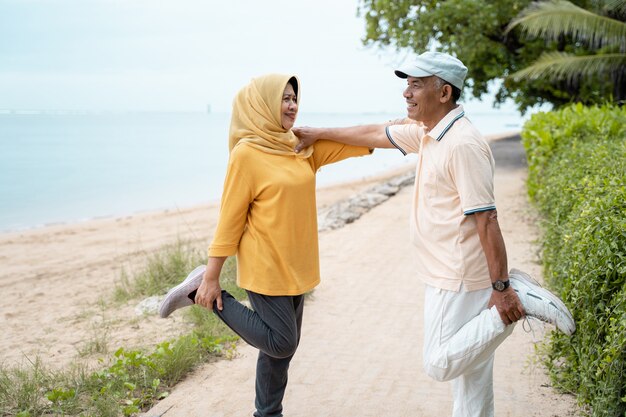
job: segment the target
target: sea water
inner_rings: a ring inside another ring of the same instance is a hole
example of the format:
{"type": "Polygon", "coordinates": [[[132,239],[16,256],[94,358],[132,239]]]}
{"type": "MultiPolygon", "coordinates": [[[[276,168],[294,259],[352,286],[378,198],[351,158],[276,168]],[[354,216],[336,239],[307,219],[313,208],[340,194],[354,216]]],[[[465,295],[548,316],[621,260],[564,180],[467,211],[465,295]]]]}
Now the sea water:
{"type": "MultiPolygon", "coordinates": [[[[66,113],[0,114],[0,231],[18,230],[56,223],[71,222],[102,217],[121,216],[137,212],[182,207],[219,200],[228,156],[227,139],[230,114],[223,113],[138,113],[66,113]]],[[[415,161],[395,150],[377,150],[372,157],[355,158],[322,168],[318,176],[318,186],[322,186],[370,177],[415,161]]],[[[297,124],[329,127],[382,122],[403,116],[394,114],[300,114],[297,124]]],[[[484,134],[521,130],[523,121],[518,113],[494,112],[467,114],[484,134]]]]}

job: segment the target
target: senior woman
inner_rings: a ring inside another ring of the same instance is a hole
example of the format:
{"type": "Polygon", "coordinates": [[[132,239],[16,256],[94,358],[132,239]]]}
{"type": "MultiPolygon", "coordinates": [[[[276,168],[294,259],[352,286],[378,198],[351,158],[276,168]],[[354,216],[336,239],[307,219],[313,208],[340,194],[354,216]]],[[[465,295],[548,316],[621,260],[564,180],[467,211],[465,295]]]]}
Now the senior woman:
{"type": "Polygon", "coordinates": [[[224,323],[249,344],[259,349],[256,372],[255,417],[282,417],[282,402],[286,387],[289,364],[299,344],[304,304],[304,294],[320,283],[315,184],[315,174],[321,166],[352,157],[370,154],[370,148],[346,145],[323,140],[297,153],[293,152],[298,140],[292,131],[298,110],[300,85],[296,76],[271,74],[255,78],[238,92],[234,100],[229,137],[230,156],[222,195],[220,216],[213,240],[209,247],[207,265],[197,268],[183,282],[169,291],[160,308],[161,317],[166,317],[177,308],[196,303],[214,311],[224,323]],[[226,257],[237,255],[237,284],[246,291],[253,311],[240,303],[220,287],[219,276],[226,257]]]}

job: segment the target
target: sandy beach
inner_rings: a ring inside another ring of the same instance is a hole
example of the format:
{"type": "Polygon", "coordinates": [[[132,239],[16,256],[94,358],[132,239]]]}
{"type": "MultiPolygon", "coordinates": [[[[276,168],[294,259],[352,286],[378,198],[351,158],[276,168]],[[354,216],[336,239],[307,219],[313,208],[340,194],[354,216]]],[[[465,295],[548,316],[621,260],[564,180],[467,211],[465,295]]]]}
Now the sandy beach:
{"type": "MultiPolygon", "coordinates": [[[[342,416],[443,416],[451,414],[450,385],[432,381],[421,371],[421,347],[423,286],[412,273],[415,252],[409,242],[407,222],[412,187],[405,187],[397,194],[345,227],[320,233],[322,282],[306,305],[302,342],[292,365],[284,412],[289,417],[342,416]]],[[[147,256],[167,244],[182,240],[203,248],[209,242],[217,220],[218,205],[210,205],[48,227],[20,232],[0,234],[0,291],[0,316],[2,361],[6,366],[38,357],[49,366],[64,366],[75,360],[94,336],[105,332],[110,349],[150,346],[188,330],[179,313],[166,320],[151,316],[139,316],[134,312],[139,299],[111,309],[110,300],[123,269],[131,273],[142,266],[147,256]]],[[[241,342],[235,359],[219,361],[199,368],[145,416],[183,417],[251,415],[253,409],[255,349],[241,342]]],[[[577,416],[574,397],[554,392],[542,368],[535,362],[533,340],[540,340],[551,327],[535,326],[535,334],[525,332],[520,324],[498,351],[495,370],[496,416],[577,416]]],[[[509,266],[524,270],[542,280],[537,255],[535,218],[527,200],[524,181],[526,173],[523,151],[516,136],[501,135],[490,138],[496,160],[496,193],[499,216],[509,256],[509,266]]],[[[369,180],[318,189],[319,211],[406,172],[406,168],[369,180]]]]}

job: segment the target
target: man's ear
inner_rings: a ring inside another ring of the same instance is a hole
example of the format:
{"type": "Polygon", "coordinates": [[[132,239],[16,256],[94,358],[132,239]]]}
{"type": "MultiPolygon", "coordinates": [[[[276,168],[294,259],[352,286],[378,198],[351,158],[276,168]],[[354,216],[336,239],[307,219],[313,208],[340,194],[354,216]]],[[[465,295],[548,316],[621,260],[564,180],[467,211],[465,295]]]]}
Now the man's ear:
{"type": "Polygon", "coordinates": [[[441,103],[445,103],[449,102],[452,98],[452,89],[451,85],[447,84],[444,84],[441,89],[441,93],[440,100],[441,103]]]}

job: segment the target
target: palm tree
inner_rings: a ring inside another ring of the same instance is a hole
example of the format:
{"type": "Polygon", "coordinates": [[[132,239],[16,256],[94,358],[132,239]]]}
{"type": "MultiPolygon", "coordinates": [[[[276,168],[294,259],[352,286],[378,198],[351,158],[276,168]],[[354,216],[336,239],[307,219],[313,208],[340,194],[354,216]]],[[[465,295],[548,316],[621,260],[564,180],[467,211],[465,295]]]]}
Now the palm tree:
{"type": "Polygon", "coordinates": [[[566,0],[553,0],[532,3],[519,14],[507,27],[507,32],[520,25],[527,35],[563,42],[565,35],[569,35],[575,43],[585,45],[596,53],[591,55],[580,55],[556,51],[543,53],[532,65],[510,75],[514,80],[543,78],[552,81],[564,80],[571,82],[581,78],[603,77],[613,83],[613,100],[623,104],[626,99],[626,24],[623,19],[626,14],[626,0],[613,0],[605,1],[602,9],[605,15],[600,15],[579,7],[566,0]],[[613,15],[618,18],[612,18],[607,15],[613,15]]]}

